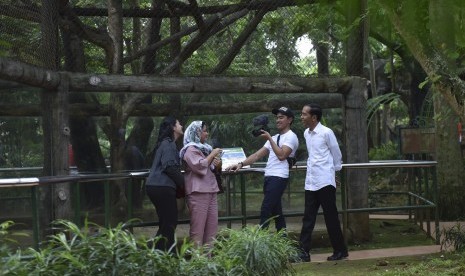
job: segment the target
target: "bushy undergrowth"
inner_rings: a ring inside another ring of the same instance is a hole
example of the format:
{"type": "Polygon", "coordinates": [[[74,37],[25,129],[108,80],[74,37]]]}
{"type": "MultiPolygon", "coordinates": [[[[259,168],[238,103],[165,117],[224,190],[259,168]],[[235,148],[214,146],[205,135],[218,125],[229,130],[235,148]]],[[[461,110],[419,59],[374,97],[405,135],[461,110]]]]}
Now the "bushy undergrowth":
{"type": "Polygon", "coordinates": [[[441,247],[444,249],[452,248],[456,251],[461,252],[465,252],[465,229],[460,225],[462,224],[458,223],[452,227],[448,229],[443,229],[441,235],[442,233],[443,238],[441,243],[441,247]]]}
{"type": "Polygon", "coordinates": [[[49,237],[42,245],[40,250],[31,249],[13,252],[4,242],[8,235],[8,229],[13,223],[4,223],[0,225],[0,252],[2,259],[0,263],[0,275],[156,275],[262,275],[292,275],[296,273],[288,261],[298,256],[294,242],[284,237],[279,233],[272,233],[266,230],[262,230],[258,227],[246,227],[240,230],[226,230],[221,232],[218,239],[211,248],[201,247],[199,248],[184,240],[177,248],[172,248],[171,252],[165,252],[157,250],[153,246],[158,240],[148,240],[143,237],[138,239],[121,224],[113,228],[108,229],[87,222],[82,229],[68,221],[58,221],[56,224],[58,233],[49,237]]]}
{"type": "Polygon", "coordinates": [[[462,253],[455,253],[452,255],[443,255],[440,257],[429,259],[429,258],[425,260],[418,263],[406,263],[400,267],[397,267],[393,269],[387,269],[382,272],[375,273],[376,275],[391,276],[410,276],[414,275],[435,276],[449,276],[464,275],[465,271],[465,255],[462,251],[462,253]]]}
{"type": "Polygon", "coordinates": [[[285,237],[285,233],[272,233],[267,230],[262,230],[259,226],[243,228],[241,232],[229,229],[221,231],[214,248],[213,253],[218,262],[225,266],[235,266],[231,268],[241,270],[239,275],[292,275],[294,271],[289,261],[298,259],[298,253],[296,249],[295,242],[285,237]]]}

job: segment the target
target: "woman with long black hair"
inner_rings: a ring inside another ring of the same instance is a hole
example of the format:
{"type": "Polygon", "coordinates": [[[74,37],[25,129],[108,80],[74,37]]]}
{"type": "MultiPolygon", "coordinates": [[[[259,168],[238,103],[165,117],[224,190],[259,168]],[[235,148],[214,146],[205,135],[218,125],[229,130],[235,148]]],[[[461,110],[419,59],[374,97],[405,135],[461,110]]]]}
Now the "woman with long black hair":
{"type": "Polygon", "coordinates": [[[156,235],[162,238],[154,245],[158,249],[166,251],[173,249],[175,241],[175,230],[177,226],[178,214],[176,198],[176,189],[184,187],[184,178],[181,171],[179,152],[176,146],[176,140],[183,136],[183,128],[177,119],[169,116],[164,118],[160,125],[158,137],[154,151],[154,157],[150,172],[146,182],[146,191],[148,196],[155,207],[159,220],[159,228],[156,235]]]}

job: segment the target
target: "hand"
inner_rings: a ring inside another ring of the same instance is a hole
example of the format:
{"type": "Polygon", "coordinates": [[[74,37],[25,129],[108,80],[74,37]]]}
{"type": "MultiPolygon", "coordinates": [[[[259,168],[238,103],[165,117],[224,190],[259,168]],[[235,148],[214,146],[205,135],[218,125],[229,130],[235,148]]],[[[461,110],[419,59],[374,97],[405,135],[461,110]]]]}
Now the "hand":
{"type": "Polygon", "coordinates": [[[239,171],[240,167],[241,169],[242,167],[241,163],[237,163],[239,164],[232,165],[226,168],[225,170],[229,172],[230,171],[236,172],[239,171]]]}
{"type": "Polygon", "coordinates": [[[217,171],[221,171],[222,163],[222,161],[220,157],[215,157],[213,161],[214,162],[212,162],[215,167],[216,172],[217,171]]]}
{"type": "Polygon", "coordinates": [[[341,181],[338,173],[336,173],[335,177],[335,181],[337,188],[339,186],[340,188],[341,184],[341,181]]]}
{"type": "Polygon", "coordinates": [[[222,152],[223,152],[221,148],[216,148],[214,149],[213,149],[211,154],[212,154],[216,157],[220,157],[221,159],[221,156],[222,152]]]}
{"type": "Polygon", "coordinates": [[[266,131],[262,129],[260,131],[263,133],[259,136],[265,138],[267,140],[271,140],[272,138],[269,132],[266,131]]]}

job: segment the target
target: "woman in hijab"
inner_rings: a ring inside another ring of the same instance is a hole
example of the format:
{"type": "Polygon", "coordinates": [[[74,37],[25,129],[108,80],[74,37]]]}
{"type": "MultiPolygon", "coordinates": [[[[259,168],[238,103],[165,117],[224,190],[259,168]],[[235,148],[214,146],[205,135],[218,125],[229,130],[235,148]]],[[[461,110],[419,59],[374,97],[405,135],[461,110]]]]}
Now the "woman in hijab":
{"type": "Polygon", "coordinates": [[[160,126],[157,142],[154,151],[154,157],[150,172],[146,182],[146,191],[148,196],[155,207],[159,220],[159,228],[156,235],[162,237],[156,244],[155,247],[160,250],[167,251],[171,249],[175,242],[175,230],[177,226],[178,214],[176,196],[176,188],[184,187],[184,177],[181,172],[179,153],[175,143],[178,138],[182,137],[183,133],[182,125],[174,118],[169,116],[164,118],[160,126]]]}
{"type": "Polygon", "coordinates": [[[190,214],[190,239],[198,246],[211,244],[217,233],[218,227],[218,213],[217,194],[219,190],[214,172],[215,168],[221,166],[221,160],[220,156],[223,151],[219,148],[213,149],[206,141],[208,135],[207,128],[204,122],[200,121],[194,121],[189,125],[185,131],[184,140],[184,146],[180,152],[180,158],[184,161],[185,169],[185,185],[186,199],[190,214]]]}

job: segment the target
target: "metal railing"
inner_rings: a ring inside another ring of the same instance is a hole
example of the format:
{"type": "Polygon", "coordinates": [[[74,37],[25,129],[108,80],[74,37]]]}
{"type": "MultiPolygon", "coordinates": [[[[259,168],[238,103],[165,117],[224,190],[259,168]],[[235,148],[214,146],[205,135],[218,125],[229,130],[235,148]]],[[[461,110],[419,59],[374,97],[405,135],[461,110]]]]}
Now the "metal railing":
{"type": "MultiPolygon", "coordinates": [[[[376,192],[386,194],[403,195],[408,197],[407,204],[399,206],[355,208],[348,208],[347,188],[349,184],[345,181],[342,173],[340,192],[341,196],[341,207],[339,211],[342,216],[344,234],[347,238],[348,214],[353,213],[366,212],[370,213],[403,210],[408,211],[411,219],[412,212],[416,212],[414,219],[422,223],[424,219],[427,223],[427,234],[431,236],[430,224],[431,220],[431,211],[434,211],[436,243],[439,243],[439,219],[437,205],[437,190],[436,169],[437,161],[396,161],[375,161],[367,163],[349,164],[343,164],[343,172],[347,170],[355,170],[364,169],[368,170],[392,168],[407,169],[411,175],[407,191],[394,191],[376,192]]],[[[39,233],[39,221],[38,192],[37,188],[41,185],[53,185],[63,183],[72,183],[73,195],[74,222],[79,225],[82,218],[80,202],[80,184],[99,181],[104,181],[104,202],[105,226],[109,226],[111,213],[110,198],[110,187],[112,181],[124,179],[128,180],[128,204],[127,208],[128,220],[132,218],[133,213],[132,206],[131,186],[134,179],[145,179],[148,175],[148,171],[140,171],[111,174],[81,174],[64,176],[11,178],[0,179],[0,189],[10,187],[30,189],[31,215],[34,242],[37,248],[40,242],[39,233]]],[[[256,215],[247,215],[246,186],[245,175],[250,174],[262,174],[265,169],[258,167],[242,169],[237,173],[223,173],[225,186],[226,216],[220,216],[218,220],[227,222],[230,228],[233,221],[241,221],[242,225],[246,225],[248,220],[260,218],[256,215]],[[231,183],[235,181],[234,177],[239,177],[240,187],[240,215],[232,215],[231,201],[238,193],[231,191],[231,183]]],[[[299,171],[306,171],[305,162],[299,162],[291,170],[291,176],[299,171]]],[[[130,223],[128,227],[156,226],[158,221],[150,222],[130,223]]],[[[303,216],[303,206],[301,212],[284,212],[285,217],[303,216]]],[[[179,220],[180,224],[190,222],[187,220],[179,220]]]]}

